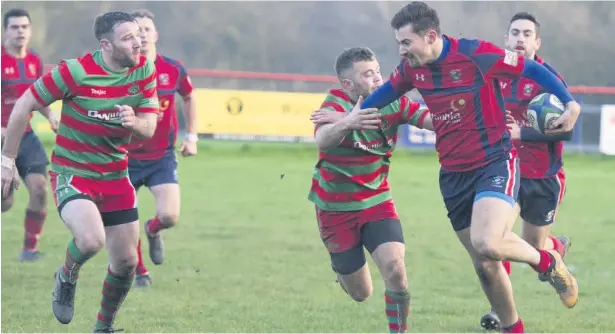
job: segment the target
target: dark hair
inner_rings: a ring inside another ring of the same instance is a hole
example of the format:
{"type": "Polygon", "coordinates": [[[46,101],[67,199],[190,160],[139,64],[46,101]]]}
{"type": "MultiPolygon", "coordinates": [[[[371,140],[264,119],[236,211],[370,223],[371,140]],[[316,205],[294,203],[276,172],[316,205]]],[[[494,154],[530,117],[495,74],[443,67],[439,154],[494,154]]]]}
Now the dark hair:
{"type": "Polygon", "coordinates": [[[13,8],[11,9],[10,9],[4,14],[3,19],[3,26],[5,30],[8,26],[9,19],[13,17],[27,17],[31,23],[31,19],[28,11],[24,9],[18,8],[13,8]]]}
{"type": "Polygon", "coordinates": [[[155,15],[150,11],[146,9],[140,9],[132,12],[131,15],[135,18],[148,18],[153,21],[155,17],[155,15]]]}
{"type": "Polygon", "coordinates": [[[421,34],[430,29],[434,30],[439,34],[441,33],[440,26],[440,21],[436,10],[430,7],[426,3],[419,1],[414,1],[399,10],[394,16],[391,21],[391,27],[395,29],[399,29],[407,25],[412,24],[413,31],[418,34],[421,34]]]}
{"type": "Polygon", "coordinates": [[[510,29],[510,25],[514,22],[518,20],[527,20],[533,22],[535,26],[537,36],[540,29],[540,24],[535,17],[535,16],[527,12],[518,12],[512,17],[509,23],[509,31],[510,29]]]}
{"type": "Polygon", "coordinates": [[[338,77],[341,78],[342,74],[353,67],[354,63],[364,61],[372,61],[376,59],[374,52],[370,49],[366,47],[355,47],[346,49],[337,57],[335,65],[335,70],[338,77]]]}
{"type": "Polygon", "coordinates": [[[104,14],[97,16],[95,20],[94,27],[94,32],[98,42],[104,38],[111,39],[110,33],[112,34],[116,26],[122,23],[129,22],[135,22],[134,18],[131,14],[124,12],[117,11],[115,12],[108,12],[104,14]]]}

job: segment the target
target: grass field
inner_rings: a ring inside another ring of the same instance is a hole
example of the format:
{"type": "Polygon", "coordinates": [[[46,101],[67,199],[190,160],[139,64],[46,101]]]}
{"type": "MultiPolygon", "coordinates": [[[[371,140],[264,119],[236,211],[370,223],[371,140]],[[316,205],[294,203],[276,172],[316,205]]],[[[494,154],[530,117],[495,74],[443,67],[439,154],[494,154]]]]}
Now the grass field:
{"type": "MultiPolygon", "coordinates": [[[[146,259],[155,284],[148,290],[132,290],[116,320],[116,326],[130,332],[387,332],[381,282],[377,272],[373,272],[375,285],[374,296],[359,305],[347,297],[335,282],[327,254],[319,238],[312,205],[306,199],[316,153],[313,146],[270,144],[206,143],[201,144],[198,158],[180,159],[180,181],[182,185],[182,216],[178,227],[165,232],[166,250],[165,264],[155,267],[146,259]]],[[[574,245],[567,260],[579,280],[581,300],[574,310],[565,309],[550,285],[538,282],[534,272],[526,266],[514,265],[512,278],[519,310],[529,332],[614,332],[613,307],[615,303],[614,219],[615,160],[596,157],[571,157],[567,158],[568,190],[555,232],[571,235],[574,245]]],[[[480,332],[478,321],[488,307],[467,256],[450,228],[437,185],[438,165],[435,155],[399,151],[394,154],[391,181],[397,206],[402,218],[407,245],[407,267],[413,297],[410,332],[480,332]]],[[[2,215],[2,332],[91,332],[100,301],[100,292],[106,265],[106,253],[100,254],[82,269],[76,300],[76,315],[70,326],[59,325],[51,311],[52,274],[63,261],[69,234],[51,204],[40,247],[47,255],[40,263],[23,264],[16,261],[23,235],[23,215],[27,198],[25,190],[20,189],[14,209],[2,215]]],[[[154,210],[151,194],[143,190],[140,194],[141,218],[149,218],[154,210]]]]}

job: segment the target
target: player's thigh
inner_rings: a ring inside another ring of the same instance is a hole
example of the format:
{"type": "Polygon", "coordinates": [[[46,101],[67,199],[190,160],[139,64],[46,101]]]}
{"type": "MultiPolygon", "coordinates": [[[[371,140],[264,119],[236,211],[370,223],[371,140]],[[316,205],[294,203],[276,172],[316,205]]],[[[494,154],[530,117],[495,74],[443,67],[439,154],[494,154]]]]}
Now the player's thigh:
{"type": "Polygon", "coordinates": [[[447,215],[455,232],[463,230],[470,227],[471,222],[473,202],[475,195],[475,188],[477,177],[477,171],[459,172],[447,172],[441,168],[439,179],[440,191],[447,211],[447,215]]]}
{"type": "MultiPolygon", "coordinates": [[[[133,221],[121,224],[107,225],[105,229],[107,240],[106,244],[112,271],[119,274],[129,274],[137,264],[138,257],[136,248],[139,240],[139,225],[137,219],[133,221]]],[[[113,220],[115,222],[123,220],[119,215],[126,215],[126,212],[118,211],[110,213],[104,213],[105,218],[113,220]],[[116,215],[116,217],[108,217],[112,215],[116,215]]]]}
{"type": "Polygon", "coordinates": [[[501,261],[495,261],[484,256],[475,249],[473,242],[472,233],[470,228],[467,228],[456,232],[458,238],[466,250],[470,257],[474,268],[477,275],[482,284],[489,286],[492,279],[490,277],[496,276],[502,265],[501,261]]]}
{"type": "MultiPolygon", "coordinates": [[[[44,206],[46,203],[48,186],[47,188],[46,166],[39,166],[40,168],[35,171],[31,170],[23,179],[28,189],[30,195],[31,203],[34,202],[38,202],[39,205],[44,206]]],[[[43,207],[39,208],[42,209],[46,209],[43,207]]]]}
{"type": "Polygon", "coordinates": [[[511,155],[509,158],[493,162],[487,165],[481,169],[481,174],[476,186],[476,194],[473,205],[472,214],[471,229],[474,246],[479,252],[485,248],[491,246],[485,244],[500,240],[507,230],[510,230],[518,213],[518,207],[516,203],[518,196],[520,186],[519,167],[519,162],[517,158],[511,155]]]}
{"type": "Polygon", "coordinates": [[[369,216],[380,218],[379,220],[367,223],[363,225],[361,233],[362,243],[370,253],[381,274],[382,277],[385,282],[405,285],[406,277],[404,260],[405,256],[405,247],[402,226],[394,206],[392,202],[386,202],[377,206],[379,212],[374,212],[369,216]]]}
{"type": "Polygon", "coordinates": [[[360,211],[347,212],[331,211],[326,211],[316,207],[316,216],[321,239],[331,257],[331,264],[334,271],[342,275],[349,275],[362,268],[366,262],[363,246],[361,242],[360,223],[360,211]]]}
{"type": "Polygon", "coordinates": [[[177,222],[180,212],[180,188],[178,183],[164,183],[155,185],[149,188],[155,199],[156,212],[156,216],[163,220],[169,220],[173,222],[177,222]]]}

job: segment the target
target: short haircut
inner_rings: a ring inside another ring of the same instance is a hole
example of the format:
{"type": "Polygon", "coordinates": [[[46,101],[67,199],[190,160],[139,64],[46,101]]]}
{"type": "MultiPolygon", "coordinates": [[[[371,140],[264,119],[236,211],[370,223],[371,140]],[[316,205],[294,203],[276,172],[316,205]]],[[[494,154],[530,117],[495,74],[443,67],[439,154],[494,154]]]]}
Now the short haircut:
{"type": "Polygon", "coordinates": [[[13,8],[11,9],[10,9],[4,14],[3,19],[3,26],[5,30],[8,26],[9,19],[13,17],[27,17],[31,23],[31,19],[28,11],[24,9],[18,8],[13,8]]]}
{"type": "Polygon", "coordinates": [[[135,18],[148,18],[153,21],[155,17],[155,15],[150,11],[146,9],[140,9],[132,12],[131,15],[135,18]]]}
{"type": "Polygon", "coordinates": [[[96,37],[99,42],[104,38],[107,39],[111,39],[111,34],[113,33],[116,26],[122,23],[129,22],[135,22],[134,18],[131,14],[124,12],[117,11],[113,12],[108,12],[104,14],[97,16],[95,20],[94,27],[94,32],[96,37]]]}
{"type": "Polygon", "coordinates": [[[535,16],[527,12],[518,12],[512,17],[509,23],[509,27],[508,30],[510,30],[510,25],[511,27],[512,23],[518,20],[527,20],[533,22],[535,26],[536,34],[537,35],[538,35],[540,28],[540,24],[535,17],[535,16]]]}
{"type": "Polygon", "coordinates": [[[338,79],[342,77],[343,73],[353,68],[354,63],[364,61],[372,61],[376,59],[374,52],[370,49],[366,47],[354,47],[346,49],[337,57],[335,65],[335,69],[338,79]]]}
{"type": "Polygon", "coordinates": [[[421,1],[413,1],[398,11],[391,20],[391,27],[394,29],[399,29],[407,25],[412,24],[413,31],[417,34],[422,34],[431,29],[435,30],[439,35],[441,33],[440,26],[440,21],[436,10],[430,7],[425,3],[421,1]]]}

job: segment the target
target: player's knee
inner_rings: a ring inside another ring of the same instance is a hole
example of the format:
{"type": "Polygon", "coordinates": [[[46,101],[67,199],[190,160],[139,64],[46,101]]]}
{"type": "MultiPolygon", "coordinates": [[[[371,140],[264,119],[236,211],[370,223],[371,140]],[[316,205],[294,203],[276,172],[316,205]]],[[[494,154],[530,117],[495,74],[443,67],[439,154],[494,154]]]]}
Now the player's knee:
{"type": "Polygon", "coordinates": [[[10,196],[2,200],[1,205],[1,211],[2,213],[6,212],[11,209],[12,205],[13,207],[14,197],[12,196],[10,196]]]}
{"type": "Polygon", "coordinates": [[[368,285],[366,284],[355,288],[348,291],[348,294],[354,301],[359,302],[363,302],[369,298],[373,293],[373,288],[371,284],[368,285]]]}
{"type": "Polygon", "coordinates": [[[170,227],[171,227],[177,224],[179,220],[179,214],[174,212],[166,212],[159,215],[158,214],[158,218],[163,226],[170,227]]]}
{"type": "Polygon", "coordinates": [[[112,260],[112,264],[114,272],[121,276],[128,275],[134,272],[138,262],[138,258],[135,250],[134,255],[132,252],[128,253],[123,256],[119,256],[112,260]]]}
{"type": "Polygon", "coordinates": [[[405,290],[408,288],[406,271],[405,268],[404,258],[400,256],[396,256],[386,260],[382,265],[382,272],[381,274],[386,284],[391,286],[398,290],[405,290]]]}
{"type": "Polygon", "coordinates": [[[41,178],[40,180],[38,179],[30,184],[29,191],[31,200],[33,200],[39,203],[43,203],[46,201],[47,195],[47,184],[45,178],[41,178]]]}
{"type": "Polygon", "coordinates": [[[501,254],[499,246],[499,240],[483,237],[472,237],[471,241],[473,247],[477,253],[481,258],[497,261],[501,260],[501,254]]]}
{"type": "Polygon", "coordinates": [[[105,246],[105,236],[97,233],[90,233],[80,236],[75,236],[75,242],[81,253],[86,254],[95,254],[102,250],[105,246]]]}

